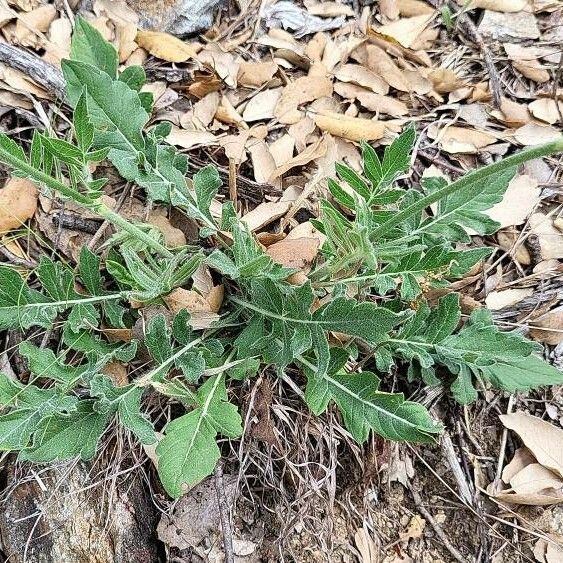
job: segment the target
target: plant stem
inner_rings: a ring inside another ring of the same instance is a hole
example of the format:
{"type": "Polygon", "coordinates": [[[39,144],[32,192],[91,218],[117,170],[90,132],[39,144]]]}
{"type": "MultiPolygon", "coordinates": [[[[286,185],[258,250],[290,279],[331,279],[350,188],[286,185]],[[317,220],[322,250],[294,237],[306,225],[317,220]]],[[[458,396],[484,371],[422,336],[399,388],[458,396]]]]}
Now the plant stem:
{"type": "Polygon", "coordinates": [[[372,232],[371,237],[376,240],[410,217],[422,211],[434,203],[477,182],[485,182],[490,177],[530,160],[546,156],[563,151],[563,137],[555,141],[525,150],[499,161],[473,171],[459,179],[417,201],[391,217],[372,232]]]}
{"type": "Polygon", "coordinates": [[[174,256],[172,252],[135,225],[125,219],[105,205],[92,199],[78,191],[64,184],[55,178],[35,168],[0,146],[0,160],[5,163],[13,169],[24,174],[39,184],[43,184],[51,190],[59,193],[86,208],[95,212],[105,219],[118,226],[139,240],[143,242],[150,248],[162,256],[169,258],[174,256]]]}

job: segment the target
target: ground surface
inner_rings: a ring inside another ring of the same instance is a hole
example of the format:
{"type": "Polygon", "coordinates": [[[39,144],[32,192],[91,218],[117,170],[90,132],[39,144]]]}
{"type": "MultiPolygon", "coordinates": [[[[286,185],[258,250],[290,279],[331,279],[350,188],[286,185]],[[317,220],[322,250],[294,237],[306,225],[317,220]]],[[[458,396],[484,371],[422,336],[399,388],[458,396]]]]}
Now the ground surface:
{"type": "MultiPolygon", "coordinates": [[[[138,16],[119,1],[95,0],[86,16],[118,47],[122,64],[144,64],[156,102],[154,121],[169,120],[174,126],[169,141],[187,152],[194,168],[213,161],[220,167],[226,186],[222,197],[233,197],[264,245],[272,244],[282,231],[317,215],[317,203],[338,160],[359,165],[358,139],[369,138],[374,146],[384,146],[411,121],[419,133],[412,174],[402,180],[416,186],[422,177],[439,173],[455,178],[463,171],[557,136],[563,126],[563,4],[556,0],[477,0],[465,7],[418,0],[392,0],[292,4],[238,0],[221,10],[207,35],[176,44],[170,37],[137,34],[138,16]]],[[[439,389],[405,388],[446,424],[447,439],[433,447],[398,446],[373,438],[363,447],[354,444],[333,411],[319,420],[307,413],[294,391],[267,372],[241,389],[239,400],[249,425],[242,441],[225,446],[224,482],[227,498],[236,500],[232,518],[236,561],[482,562],[563,562],[563,512],[557,502],[539,507],[545,489],[532,478],[518,504],[506,504],[490,496],[502,488],[501,473],[522,443],[515,432],[505,430],[498,415],[522,410],[549,422],[555,433],[525,441],[530,450],[557,451],[563,446],[563,398],[558,387],[525,396],[509,396],[484,390],[476,404],[461,409],[439,389]]],[[[91,537],[109,537],[107,554],[64,552],[61,561],[222,561],[223,554],[213,482],[172,505],[156,482],[149,455],[127,437],[109,435],[95,465],[81,468],[86,476],[73,487],[43,470],[14,465],[10,456],[4,456],[4,510],[0,525],[5,553],[20,550],[9,561],[49,561],[50,539],[80,512],[95,515],[83,525],[91,537]],[[122,551],[119,521],[125,513],[150,524],[155,537],[128,540],[146,551],[122,551]],[[127,501],[133,475],[145,498],[144,504],[127,501]],[[53,514],[65,508],[65,495],[81,500],[60,522],[53,514]],[[14,524],[13,510],[26,500],[31,508],[14,524]],[[28,522],[42,522],[41,534],[28,522]]],[[[492,215],[502,226],[500,233],[481,242],[496,249],[485,265],[457,284],[467,311],[487,303],[501,327],[525,330],[546,346],[545,356],[561,366],[563,311],[560,307],[563,220],[560,216],[563,167],[558,157],[525,165],[492,215]]],[[[46,71],[55,82],[44,82],[6,61],[0,65],[0,126],[27,139],[31,129],[54,125],[64,133],[65,110],[56,92],[57,67],[69,51],[73,2],[14,0],[0,5],[2,41],[36,54],[56,68],[46,71]]],[[[82,245],[104,240],[99,220],[21,188],[16,198],[0,200],[1,259],[29,269],[41,253],[52,252],[74,260],[82,245]]],[[[116,178],[109,192],[127,217],[145,217],[164,231],[169,245],[182,244],[193,235],[193,226],[167,210],[148,206],[141,195],[116,178]]],[[[20,370],[13,349],[21,335],[4,335],[3,369],[20,370]]],[[[547,494],[560,498],[562,481],[547,494]]]]}

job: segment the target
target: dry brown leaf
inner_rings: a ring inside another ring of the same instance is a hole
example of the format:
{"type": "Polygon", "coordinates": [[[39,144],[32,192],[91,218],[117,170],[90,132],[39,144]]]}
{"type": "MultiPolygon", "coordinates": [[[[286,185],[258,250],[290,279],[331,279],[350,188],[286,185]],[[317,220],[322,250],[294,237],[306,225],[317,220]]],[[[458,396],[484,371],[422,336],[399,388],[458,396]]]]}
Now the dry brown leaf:
{"type": "Polygon", "coordinates": [[[273,118],[275,110],[282,94],[282,87],[262,91],[256,94],[246,105],[242,114],[244,121],[249,122],[273,118]]]}
{"type": "Polygon", "coordinates": [[[301,105],[319,98],[332,95],[333,87],[331,80],[328,77],[314,76],[303,76],[288,84],[283,90],[280,98],[274,110],[274,115],[282,124],[292,124],[296,123],[303,117],[303,113],[298,109],[301,105]]]}
{"type": "Polygon", "coordinates": [[[329,1],[310,4],[307,4],[307,11],[312,15],[324,17],[353,16],[355,15],[354,11],[351,7],[339,2],[329,1]]]}
{"type": "Polygon", "coordinates": [[[212,310],[210,302],[204,297],[195,291],[182,288],[176,288],[169,294],[162,299],[170,311],[176,313],[185,309],[190,313],[190,318],[189,322],[193,329],[200,330],[208,328],[220,318],[218,314],[212,310]]]}
{"type": "Polygon", "coordinates": [[[212,121],[216,113],[219,106],[221,96],[220,96],[219,92],[211,92],[194,104],[193,109],[193,123],[196,128],[199,129],[205,130],[212,121]]]}
{"type": "Polygon", "coordinates": [[[400,540],[403,541],[411,539],[417,539],[423,536],[426,521],[422,517],[418,515],[414,515],[409,522],[408,526],[406,530],[400,534],[400,540]]]}
{"type": "Polygon", "coordinates": [[[307,273],[316,257],[319,249],[319,242],[318,238],[287,238],[269,246],[266,251],[274,261],[289,268],[296,268],[307,273]]]}
{"type": "Polygon", "coordinates": [[[371,111],[388,115],[395,117],[400,117],[409,113],[407,105],[394,97],[381,95],[367,90],[354,84],[340,83],[336,83],[334,88],[336,93],[345,98],[358,100],[362,106],[371,111]]]}
{"type": "Polygon", "coordinates": [[[533,339],[543,343],[555,346],[563,342],[563,307],[557,307],[530,322],[530,335],[533,339]]]}
{"type": "Polygon", "coordinates": [[[378,27],[377,32],[396,41],[404,47],[410,48],[412,45],[434,18],[434,13],[430,14],[425,14],[406,18],[402,18],[397,21],[378,27]]]}
{"type": "Polygon", "coordinates": [[[4,0],[0,4],[0,28],[4,26],[4,25],[17,17],[17,13],[10,8],[9,7],[4,0]]]}
{"type": "Polygon", "coordinates": [[[162,234],[164,238],[166,245],[171,248],[177,248],[175,247],[185,246],[187,242],[185,234],[179,229],[175,227],[171,224],[169,219],[160,212],[154,211],[149,218],[148,223],[157,227],[162,234]]]}
{"type": "Polygon", "coordinates": [[[506,125],[513,127],[520,127],[530,122],[531,116],[526,105],[514,101],[503,97],[501,101],[500,111],[495,109],[491,111],[491,115],[506,125]]]}
{"type": "Polygon", "coordinates": [[[335,78],[343,82],[355,84],[371,90],[377,94],[386,95],[389,91],[389,84],[379,76],[372,71],[359,64],[345,64],[338,68],[335,73],[335,78]]]}
{"type": "Polygon", "coordinates": [[[312,116],[316,124],[320,129],[338,137],[341,137],[353,141],[368,141],[377,140],[383,137],[385,130],[384,123],[374,120],[346,116],[336,113],[320,114],[312,116]]]}
{"type": "Polygon", "coordinates": [[[266,62],[244,62],[240,64],[238,76],[238,84],[242,86],[253,87],[260,87],[270,81],[278,70],[278,65],[273,61],[266,62]]]}
{"type": "Polygon", "coordinates": [[[510,182],[501,202],[496,204],[485,213],[491,218],[499,223],[501,227],[505,227],[523,224],[528,217],[539,203],[540,199],[541,190],[536,179],[527,175],[516,175],[510,182]]]}
{"type": "Polygon", "coordinates": [[[72,32],[72,24],[68,18],[63,17],[54,20],[49,27],[48,36],[49,41],[45,44],[45,52],[43,59],[52,64],[58,66],[63,58],[68,58],[70,54],[70,44],[72,32]]]}
{"type": "Polygon", "coordinates": [[[118,47],[119,63],[123,63],[128,60],[132,53],[136,51],[138,47],[136,40],[138,30],[136,23],[128,22],[121,23],[119,22],[115,22],[116,34],[116,39],[118,47]]]}
{"type": "Polygon", "coordinates": [[[397,0],[379,0],[379,9],[380,13],[390,20],[395,20],[399,18],[400,12],[397,0]]]}
{"type": "Polygon", "coordinates": [[[309,117],[305,117],[298,122],[292,125],[288,128],[288,132],[295,140],[296,151],[300,152],[303,151],[307,145],[309,137],[316,130],[316,126],[313,120],[309,117]]]}
{"type": "Polygon", "coordinates": [[[254,140],[250,143],[247,146],[251,156],[254,178],[257,183],[267,183],[275,172],[276,168],[276,163],[270,151],[268,146],[264,140],[254,140]]]}
{"type": "Polygon", "coordinates": [[[485,299],[485,303],[488,308],[492,310],[500,310],[512,306],[533,294],[535,289],[531,288],[512,288],[504,290],[490,292],[485,299]]]}
{"type": "Polygon", "coordinates": [[[501,230],[497,233],[497,239],[500,247],[504,250],[510,253],[511,256],[519,263],[523,265],[531,265],[531,256],[525,245],[519,239],[519,232],[513,228],[501,230]]]}
{"type": "Polygon", "coordinates": [[[211,145],[218,144],[218,140],[212,133],[205,131],[187,130],[172,126],[171,132],[167,138],[167,143],[187,149],[197,145],[211,145]]]}
{"type": "Polygon", "coordinates": [[[0,191],[0,233],[6,232],[12,229],[20,228],[26,220],[30,219],[34,215],[37,208],[38,191],[34,183],[26,179],[14,177],[10,179],[0,191]]]}
{"type": "Polygon", "coordinates": [[[428,134],[431,139],[438,141],[442,149],[449,153],[454,154],[459,153],[474,154],[478,153],[481,149],[495,143],[498,139],[493,135],[486,132],[473,129],[455,126],[447,126],[440,130],[436,124],[433,124],[429,127],[428,134]]]}
{"type": "Polygon", "coordinates": [[[539,98],[529,104],[529,108],[534,117],[550,124],[554,124],[559,121],[561,115],[563,117],[563,103],[558,101],[557,104],[554,99],[548,98],[539,98]]]}
{"type": "Polygon", "coordinates": [[[29,12],[20,15],[16,23],[14,32],[17,43],[23,46],[38,48],[43,46],[44,41],[40,34],[47,32],[51,24],[57,16],[56,8],[51,4],[47,4],[39,7],[29,12]]]}
{"type": "Polygon", "coordinates": [[[535,82],[540,83],[548,82],[551,78],[549,71],[538,61],[532,60],[528,61],[514,61],[512,64],[513,68],[520,72],[525,77],[535,82]]]}
{"type": "Polygon", "coordinates": [[[367,58],[366,62],[369,69],[388,83],[392,87],[403,92],[409,92],[411,88],[410,84],[404,73],[395,63],[387,53],[381,48],[375,45],[366,45],[366,52],[367,58]]]}
{"type": "Polygon", "coordinates": [[[515,450],[513,458],[504,468],[502,474],[502,479],[504,483],[509,484],[512,478],[525,467],[530,464],[536,462],[536,460],[532,453],[526,447],[522,447],[515,450]]]}
{"type": "Polygon", "coordinates": [[[547,143],[559,139],[562,133],[557,129],[548,125],[541,125],[537,123],[529,123],[517,129],[514,133],[514,138],[521,144],[525,146],[532,146],[547,143]]]}
{"type": "Polygon", "coordinates": [[[397,4],[399,9],[400,15],[407,17],[429,14],[434,13],[434,8],[427,3],[421,0],[397,0],[397,4]]]}
{"type": "Polygon", "coordinates": [[[505,427],[517,433],[525,445],[532,453],[540,464],[552,471],[560,477],[563,477],[563,449],[560,444],[563,444],[563,429],[559,428],[548,422],[524,412],[517,412],[500,416],[501,421],[505,427]]]}
{"type": "Polygon", "coordinates": [[[255,231],[282,217],[289,209],[292,202],[287,200],[288,201],[270,202],[264,202],[260,204],[254,209],[242,217],[240,221],[244,222],[251,231],[255,231]]]}
{"type": "Polygon", "coordinates": [[[198,49],[192,44],[187,43],[172,35],[166,32],[148,31],[141,30],[137,32],[136,40],[137,44],[155,57],[165,61],[178,63],[197,58],[198,49]]]}
{"type": "Polygon", "coordinates": [[[485,10],[478,27],[478,30],[483,37],[502,41],[514,41],[514,39],[538,39],[541,35],[535,15],[528,11],[521,10],[517,12],[505,13],[496,12],[491,10],[485,10]]]}
{"type": "Polygon", "coordinates": [[[542,258],[544,260],[558,259],[563,258],[563,235],[553,224],[553,218],[543,213],[535,213],[530,216],[529,221],[530,228],[532,233],[537,236],[542,258]]]}
{"type": "Polygon", "coordinates": [[[244,129],[248,129],[249,127],[227,97],[228,96],[222,95],[221,100],[216,112],[215,117],[218,121],[244,129]]]}
{"type": "Polygon", "coordinates": [[[219,77],[223,80],[225,84],[231,88],[237,87],[237,79],[241,62],[231,53],[223,51],[219,45],[215,43],[209,43],[203,50],[199,52],[197,58],[201,64],[205,65],[214,70],[219,77]]]}
{"type": "Polygon", "coordinates": [[[276,169],[270,178],[270,181],[280,177],[292,168],[305,165],[312,161],[325,155],[327,151],[327,145],[323,138],[321,138],[314,143],[310,145],[290,160],[278,167],[276,169]]]}
{"type": "Polygon", "coordinates": [[[471,0],[468,5],[467,0],[458,0],[458,4],[462,5],[466,9],[472,9],[477,8],[490,10],[507,13],[519,12],[529,7],[528,0],[471,0]]]}
{"type": "Polygon", "coordinates": [[[545,489],[561,489],[563,486],[563,479],[539,463],[531,463],[518,472],[510,481],[511,486],[515,493],[519,495],[531,495],[540,493],[545,489]]]}
{"type": "Polygon", "coordinates": [[[450,69],[444,68],[437,68],[431,70],[428,74],[428,78],[431,80],[434,90],[440,94],[449,93],[458,89],[463,86],[464,82],[458,78],[455,72],[450,69]]]}
{"type": "Polygon", "coordinates": [[[102,374],[107,375],[111,379],[115,386],[120,387],[127,385],[129,383],[127,366],[121,362],[116,361],[112,361],[105,365],[101,370],[102,374]]]}
{"type": "Polygon", "coordinates": [[[286,133],[273,142],[269,146],[269,150],[275,162],[276,168],[284,164],[292,159],[295,147],[295,139],[290,134],[286,133]]]}

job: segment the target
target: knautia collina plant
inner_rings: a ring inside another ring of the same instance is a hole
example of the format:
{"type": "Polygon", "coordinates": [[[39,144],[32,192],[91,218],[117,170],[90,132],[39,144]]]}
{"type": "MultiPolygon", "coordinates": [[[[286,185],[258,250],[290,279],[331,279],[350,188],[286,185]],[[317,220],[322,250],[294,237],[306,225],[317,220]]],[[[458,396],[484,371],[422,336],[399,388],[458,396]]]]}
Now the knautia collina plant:
{"type": "Polygon", "coordinates": [[[487,235],[498,227],[484,212],[501,199],[519,163],[563,150],[563,139],[518,153],[450,183],[440,178],[427,179],[418,190],[398,187],[396,179],[408,171],[415,135],[410,127],[379,157],[371,146],[363,144],[363,176],[341,164],[337,169],[340,182],[329,180],[330,199],[323,200],[315,225],[327,238],[305,284],[293,285],[286,280],[295,272],[274,262],[258,244],[227,201],[219,221],[209,211],[220,184],[218,172],[208,165],[187,181],[187,159],[164,141],[171,128],[166,122],[147,128],[152,108],[152,95],[140,91],[146,77],[142,68],[134,66],[119,72],[116,50],[83,20],[77,19],[70,59],[62,62],[69,102],[73,109],[72,135],[63,140],[43,131],[34,133],[28,152],[4,134],[0,136],[0,159],[14,174],[35,181],[45,193],[74,202],[110,221],[118,229],[103,260],[85,247],[75,268],[43,256],[37,270],[25,276],[9,265],[0,266],[0,330],[61,327],[58,349],[40,348],[30,341],[20,344],[19,353],[27,359],[31,376],[25,385],[3,374],[0,378],[0,449],[18,451],[20,459],[44,463],[76,457],[92,459],[102,435],[113,420],[127,429],[144,444],[156,444],[160,480],[173,498],[211,473],[220,455],[217,437],[235,439],[242,434],[242,420],[236,405],[229,401],[229,389],[266,367],[289,378],[285,368],[298,366],[305,377],[304,401],[316,415],[335,403],[350,434],[361,443],[372,431],[390,440],[424,442],[435,440],[442,429],[424,406],[380,389],[381,382],[394,369],[407,380],[448,387],[458,402],[475,401],[478,387],[491,386],[511,393],[563,382],[563,374],[541,359],[539,346],[516,333],[498,331],[488,310],[479,309],[463,322],[457,293],[448,293],[433,307],[426,301],[424,288],[446,287],[490,253],[488,248],[459,249],[459,244],[470,241],[469,231],[487,235]],[[197,246],[169,249],[154,226],[129,222],[102,202],[105,179],[92,177],[90,164],[108,160],[126,180],[145,189],[148,199],[176,208],[197,221],[208,252],[197,246]],[[193,272],[205,263],[227,287],[220,320],[206,330],[194,330],[186,309],[172,317],[159,313],[147,319],[143,333],[130,343],[114,343],[105,339],[103,328],[131,328],[144,306],[162,304],[162,298],[178,287],[191,288],[193,272]],[[178,416],[158,431],[143,410],[143,396],[151,390],[175,402],[178,416]],[[102,371],[111,361],[132,362],[141,348],[150,362],[124,385],[119,387],[102,371]],[[333,346],[330,333],[346,334],[333,346]]]}

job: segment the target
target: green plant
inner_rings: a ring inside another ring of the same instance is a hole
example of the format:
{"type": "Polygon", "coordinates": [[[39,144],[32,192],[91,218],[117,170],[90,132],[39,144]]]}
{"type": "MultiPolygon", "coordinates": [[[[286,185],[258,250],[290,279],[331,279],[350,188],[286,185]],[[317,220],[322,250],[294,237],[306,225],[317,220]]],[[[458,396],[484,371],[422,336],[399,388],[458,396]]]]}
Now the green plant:
{"type": "Polygon", "coordinates": [[[186,182],[187,160],[164,141],[170,129],[165,123],[146,129],[152,105],[150,96],[139,91],[145,78],[141,67],[130,67],[119,74],[115,50],[91,27],[79,18],[72,42],[71,59],[63,62],[69,102],[74,108],[72,139],[64,140],[36,131],[28,154],[6,135],[0,135],[0,159],[18,175],[32,179],[45,190],[98,213],[118,227],[105,261],[85,248],[76,267],[44,257],[26,280],[12,267],[0,265],[0,329],[60,328],[61,341],[57,352],[24,341],[18,351],[29,361],[30,380],[25,385],[4,375],[0,376],[0,449],[18,451],[20,459],[45,462],[73,457],[91,458],[108,424],[115,419],[145,444],[157,443],[158,469],[164,487],[172,497],[212,472],[220,453],[216,437],[237,438],[242,434],[242,421],[236,406],[229,401],[229,391],[267,365],[282,375],[290,364],[301,367],[306,380],[304,400],[316,415],[336,403],[353,438],[363,442],[372,430],[391,440],[433,441],[442,429],[424,406],[380,389],[381,379],[396,367],[412,381],[449,386],[456,400],[465,403],[476,399],[475,382],[512,392],[563,382],[563,374],[540,359],[538,346],[516,334],[497,330],[488,311],[478,310],[462,324],[458,295],[447,293],[434,308],[425,300],[424,287],[445,287],[490,253],[488,248],[460,250],[457,243],[470,241],[468,228],[483,234],[494,232],[497,225],[482,212],[501,200],[518,163],[563,150],[563,140],[523,152],[473,172],[451,184],[436,178],[425,181],[421,190],[399,188],[395,180],[409,169],[415,130],[408,128],[385,152],[382,160],[368,144],[363,145],[364,176],[341,164],[337,170],[342,184],[329,180],[331,199],[323,201],[316,225],[328,238],[307,282],[297,286],[285,281],[294,271],[275,263],[261,248],[227,202],[219,222],[211,214],[210,205],[220,186],[217,170],[208,166],[194,175],[191,186],[186,182]],[[148,198],[174,206],[200,222],[200,235],[216,245],[210,254],[196,247],[169,250],[154,227],[129,222],[101,202],[105,180],[91,177],[90,163],[108,159],[125,179],[145,188],[148,198]],[[195,331],[185,309],[170,319],[161,313],[147,318],[143,334],[130,343],[110,343],[104,336],[104,329],[132,327],[140,312],[130,304],[156,305],[176,287],[190,287],[193,273],[203,263],[214,271],[228,289],[221,319],[207,330],[195,331]],[[172,412],[183,411],[156,434],[153,423],[142,411],[143,396],[155,392],[179,406],[172,412]],[[142,346],[151,363],[125,386],[117,386],[102,371],[112,361],[132,362],[142,346]],[[336,332],[348,335],[338,347],[329,343],[329,334],[336,332]]]}

